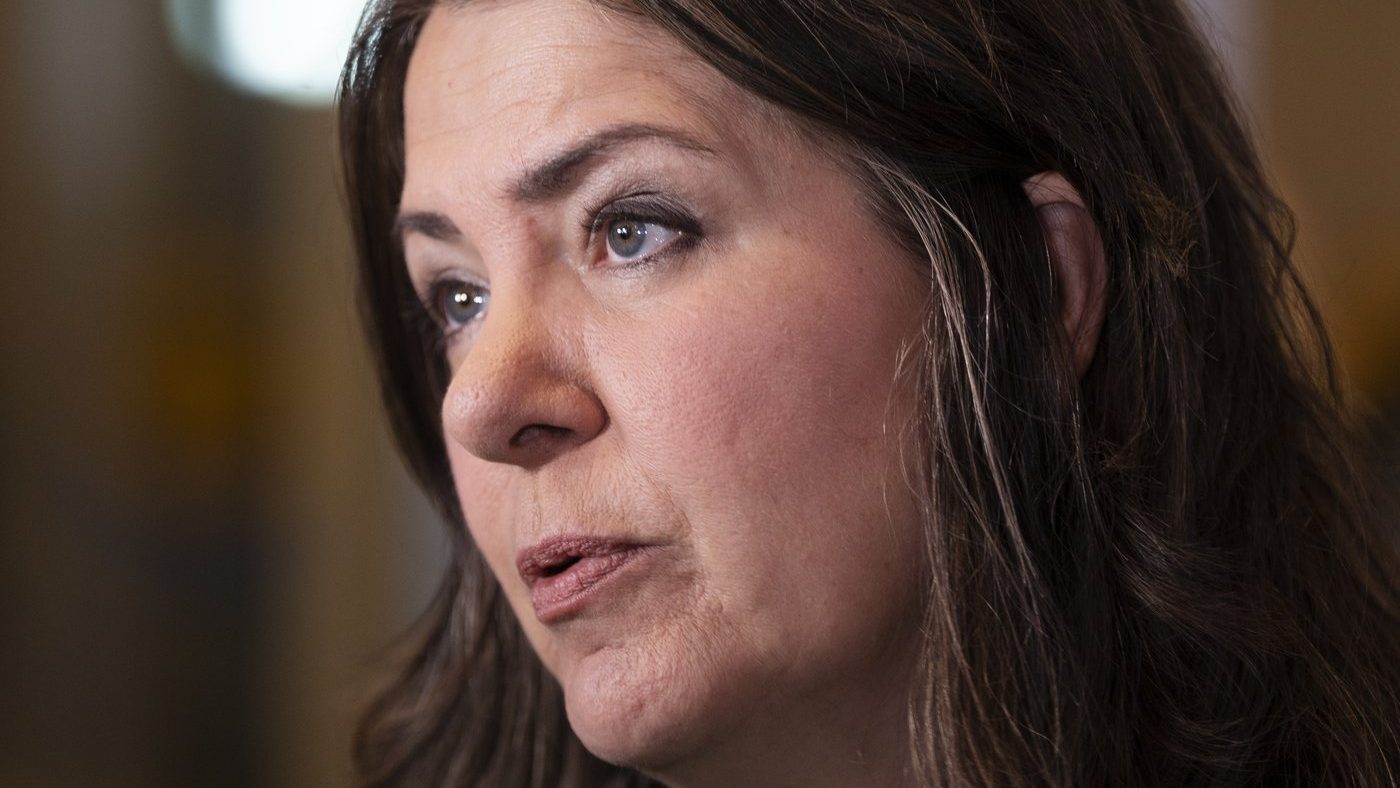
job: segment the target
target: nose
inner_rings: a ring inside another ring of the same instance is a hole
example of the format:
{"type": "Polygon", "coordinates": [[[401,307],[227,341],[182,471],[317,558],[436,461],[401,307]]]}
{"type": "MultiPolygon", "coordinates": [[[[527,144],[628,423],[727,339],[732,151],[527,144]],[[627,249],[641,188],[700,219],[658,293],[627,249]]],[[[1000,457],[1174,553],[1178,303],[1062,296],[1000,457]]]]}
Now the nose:
{"type": "Polygon", "coordinates": [[[572,348],[564,335],[542,317],[542,310],[530,311],[525,303],[503,304],[498,295],[472,343],[453,375],[443,403],[443,423],[446,436],[483,460],[534,469],[600,435],[608,421],[606,410],[588,382],[582,353],[572,348]]]}

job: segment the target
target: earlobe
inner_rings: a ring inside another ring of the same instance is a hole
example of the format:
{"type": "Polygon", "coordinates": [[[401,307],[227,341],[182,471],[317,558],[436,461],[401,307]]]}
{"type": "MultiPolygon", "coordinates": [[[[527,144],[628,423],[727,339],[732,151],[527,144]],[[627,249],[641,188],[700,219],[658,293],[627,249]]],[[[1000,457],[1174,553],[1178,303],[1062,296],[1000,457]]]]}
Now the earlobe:
{"type": "Polygon", "coordinates": [[[1055,284],[1055,293],[1066,343],[1078,375],[1082,376],[1092,362],[1104,316],[1107,279],[1107,266],[1101,237],[1095,222],[1078,190],[1058,172],[1044,172],[1027,179],[1021,184],[1036,212],[1052,267],[1055,284]]]}

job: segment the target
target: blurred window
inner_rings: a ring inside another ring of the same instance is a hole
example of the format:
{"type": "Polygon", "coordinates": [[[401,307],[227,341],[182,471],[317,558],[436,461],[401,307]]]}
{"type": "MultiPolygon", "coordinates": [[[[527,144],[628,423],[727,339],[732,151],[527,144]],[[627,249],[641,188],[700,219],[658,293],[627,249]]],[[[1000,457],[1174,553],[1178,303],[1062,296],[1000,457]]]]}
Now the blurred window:
{"type": "Polygon", "coordinates": [[[209,70],[241,90],[293,104],[311,106],[329,103],[365,0],[166,0],[166,15],[169,29],[181,54],[191,62],[209,70]]]}

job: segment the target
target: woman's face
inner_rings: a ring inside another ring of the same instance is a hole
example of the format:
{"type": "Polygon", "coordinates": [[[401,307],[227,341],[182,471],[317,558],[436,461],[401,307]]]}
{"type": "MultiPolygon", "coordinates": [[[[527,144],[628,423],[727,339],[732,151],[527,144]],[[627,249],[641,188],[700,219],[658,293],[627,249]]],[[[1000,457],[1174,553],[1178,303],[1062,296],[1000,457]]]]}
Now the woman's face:
{"type": "Polygon", "coordinates": [[[895,380],[901,350],[917,336],[925,285],[916,266],[864,208],[855,183],[830,157],[655,28],[581,2],[520,0],[439,7],[425,24],[408,72],[405,103],[406,178],[400,219],[409,271],[420,294],[444,323],[452,377],[442,411],[451,464],[469,528],[543,662],[562,684],[572,726],[595,754],[661,774],[696,775],[751,759],[745,774],[785,758],[829,757],[873,759],[904,738],[905,673],[913,654],[919,596],[918,518],[899,466],[913,389],[895,380]]]}

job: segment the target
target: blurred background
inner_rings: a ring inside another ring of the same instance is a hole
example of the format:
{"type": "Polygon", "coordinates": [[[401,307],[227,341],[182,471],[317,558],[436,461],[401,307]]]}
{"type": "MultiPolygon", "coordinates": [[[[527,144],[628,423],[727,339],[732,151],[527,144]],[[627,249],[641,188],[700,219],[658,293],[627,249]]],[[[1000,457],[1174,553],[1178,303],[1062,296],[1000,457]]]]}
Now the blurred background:
{"type": "MultiPolygon", "coordinates": [[[[389,644],[424,604],[440,572],[444,538],[389,444],[355,316],[328,97],[360,0],[5,0],[0,6],[0,277],[0,786],[338,786],[350,783],[349,744],[354,715],[389,644]]],[[[1378,435],[1393,434],[1400,403],[1400,4],[1395,0],[1201,0],[1205,27],[1220,49],[1273,173],[1300,218],[1300,258],[1329,319],[1356,399],[1378,435]]]]}

